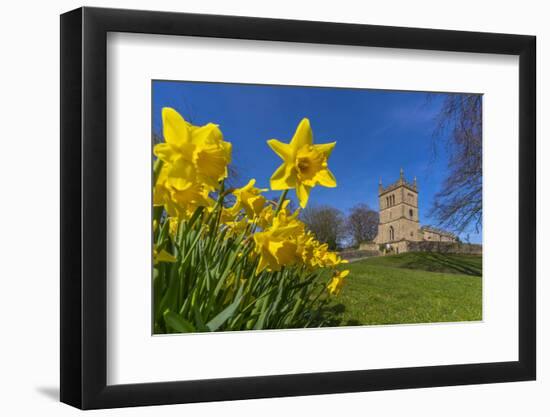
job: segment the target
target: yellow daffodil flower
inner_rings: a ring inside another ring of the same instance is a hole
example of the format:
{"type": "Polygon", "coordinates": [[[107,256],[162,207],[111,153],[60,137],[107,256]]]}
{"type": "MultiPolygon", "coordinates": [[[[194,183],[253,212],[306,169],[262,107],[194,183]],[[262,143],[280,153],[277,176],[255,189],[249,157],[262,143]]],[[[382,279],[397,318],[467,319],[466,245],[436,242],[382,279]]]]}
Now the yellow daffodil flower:
{"type": "Polygon", "coordinates": [[[195,171],[197,180],[209,186],[212,190],[218,187],[218,182],[227,177],[227,166],[231,161],[231,143],[224,141],[222,133],[217,125],[210,123],[200,127],[189,124],[175,109],[163,107],[162,112],[164,142],[154,146],[154,154],[166,163],[173,164],[179,160],[195,171]]]}
{"type": "Polygon", "coordinates": [[[257,274],[268,268],[273,271],[279,271],[281,267],[294,263],[296,251],[296,244],[290,240],[275,237],[271,232],[259,232],[254,235],[254,238],[256,246],[256,251],[260,256],[259,263],[257,269],[257,274]]]}
{"type": "Polygon", "coordinates": [[[231,223],[236,220],[237,214],[233,212],[234,211],[225,207],[221,208],[220,220],[220,224],[226,224],[231,223]]]}
{"type": "Polygon", "coordinates": [[[327,251],[322,255],[321,262],[324,267],[334,267],[344,263],[348,263],[348,261],[347,260],[343,260],[336,252],[327,251]]]}
{"type": "Polygon", "coordinates": [[[238,220],[228,221],[224,224],[230,228],[233,235],[238,235],[242,233],[246,230],[250,223],[246,217],[242,217],[238,220]]]}
{"type": "Polygon", "coordinates": [[[260,257],[257,271],[258,273],[267,268],[276,271],[280,270],[282,266],[291,265],[296,261],[296,253],[297,249],[296,234],[300,232],[300,226],[297,224],[285,225],[287,226],[274,225],[265,231],[254,233],[255,251],[260,257]]]}
{"type": "Polygon", "coordinates": [[[275,216],[275,211],[272,205],[266,205],[262,210],[258,217],[257,222],[258,226],[262,229],[267,229],[272,224],[274,216],[275,216]]]}
{"type": "Polygon", "coordinates": [[[233,193],[236,198],[235,204],[232,208],[233,211],[237,213],[242,209],[244,209],[248,217],[252,219],[259,215],[263,210],[266,200],[260,193],[268,190],[266,189],[259,189],[254,187],[256,179],[251,179],[246,186],[235,190],[233,193]]]}
{"type": "Polygon", "coordinates": [[[295,189],[301,208],[306,207],[311,189],[318,184],[327,187],[336,187],[336,179],[328,167],[328,159],[336,143],[318,144],[313,144],[313,135],[309,120],[305,117],[299,124],[289,145],[276,139],[269,140],[268,144],[271,148],[284,162],[274,173],[271,178],[271,189],[279,190],[295,189]]]}
{"type": "Polygon", "coordinates": [[[179,225],[179,219],[176,217],[170,217],[168,218],[169,224],[169,233],[173,240],[174,239],[175,240],[177,233],[179,225]]]}
{"type": "Polygon", "coordinates": [[[156,182],[153,194],[153,204],[156,206],[164,206],[169,216],[181,219],[188,219],[198,207],[210,207],[215,203],[209,196],[208,188],[204,184],[194,181],[192,175],[189,175],[188,169],[183,167],[184,164],[180,159],[173,164],[164,164],[156,182]]]}
{"type": "Polygon", "coordinates": [[[328,290],[331,295],[338,295],[342,288],[344,284],[344,278],[348,275],[350,271],[348,270],[344,270],[342,271],[335,271],[331,280],[327,287],[328,290]]]}
{"type": "Polygon", "coordinates": [[[319,243],[309,231],[298,236],[297,242],[298,246],[297,251],[303,263],[311,270],[314,266],[314,258],[315,250],[319,243]]]}
{"type": "Polygon", "coordinates": [[[169,253],[165,250],[163,249],[159,252],[157,248],[155,246],[153,249],[153,261],[154,265],[156,265],[161,262],[165,262],[170,263],[176,262],[176,257],[169,253]]]}
{"type": "Polygon", "coordinates": [[[209,199],[207,190],[201,185],[183,178],[178,178],[172,177],[167,180],[167,184],[171,191],[171,198],[179,207],[187,207],[189,206],[196,207],[200,206],[205,207],[212,205],[212,200],[209,199]]]}

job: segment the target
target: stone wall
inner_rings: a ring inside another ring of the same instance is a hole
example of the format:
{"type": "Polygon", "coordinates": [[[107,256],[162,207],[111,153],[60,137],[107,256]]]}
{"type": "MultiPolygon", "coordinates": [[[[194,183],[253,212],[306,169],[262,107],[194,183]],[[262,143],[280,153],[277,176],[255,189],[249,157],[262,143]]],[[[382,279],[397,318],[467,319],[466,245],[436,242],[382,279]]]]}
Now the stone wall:
{"type": "Polygon", "coordinates": [[[379,246],[377,243],[373,242],[364,242],[360,244],[358,249],[362,251],[377,251],[379,250],[379,246]]]}
{"type": "Polygon", "coordinates": [[[454,242],[423,241],[419,242],[408,242],[408,251],[415,252],[437,252],[442,253],[465,254],[471,254],[482,255],[482,245],[478,244],[469,244],[454,242]]]}
{"type": "Polygon", "coordinates": [[[350,260],[359,259],[369,257],[374,257],[379,256],[382,254],[377,250],[345,250],[339,253],[339,254],[343,259],[350,260]]]}
{"type": "Polygon", "coordinates": [[[422,235],[423,240],[431,241],[452,242],[456,242],[456,238],[453,234],[449,233],[441,232],[424,227],[419,231],[422,235]]]}

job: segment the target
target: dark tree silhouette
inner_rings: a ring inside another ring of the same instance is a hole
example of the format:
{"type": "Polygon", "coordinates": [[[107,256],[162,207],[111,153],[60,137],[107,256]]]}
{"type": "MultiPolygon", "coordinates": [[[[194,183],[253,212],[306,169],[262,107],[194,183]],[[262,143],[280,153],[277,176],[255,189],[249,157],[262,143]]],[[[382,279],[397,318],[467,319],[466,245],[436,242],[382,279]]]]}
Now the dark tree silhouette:
{"type": "Polygon", "coordinates": [[[346,229],[353,242],[353,245],[357,246],[363,242],[372,241],[376,236],[378,231],[379,215],[377,211],[373,210],[366,204],[358,204],[351,209],[346,221],[346,229]]]}
{"type": "Polygon", "coordinates": [[[317,239],[323,243],[327,243],[330,250],[334,250],[338,248],[340,240],[344,237],[345,227],[344,217],[341,211],[335,208],[328,206],[309,206],[300,213],[300,218],[306,225],[311,232],[313,232],[317,239]]]}

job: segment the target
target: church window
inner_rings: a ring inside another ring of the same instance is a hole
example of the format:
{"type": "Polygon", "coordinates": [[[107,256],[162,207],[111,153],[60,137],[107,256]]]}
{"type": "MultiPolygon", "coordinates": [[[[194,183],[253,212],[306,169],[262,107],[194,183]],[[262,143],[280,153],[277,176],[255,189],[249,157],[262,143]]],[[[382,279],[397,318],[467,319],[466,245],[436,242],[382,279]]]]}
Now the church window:
{"type": "Polygon", "coordinates": [[[393,226],[390,226],[389,231],[389,240],[392,241],[394,240],[394,230],[393,226]]]}
{"type": "Polygon", "coordinates": [[[413,218],[414,213],[412,209],[410,209],[409,212],[410,217],[413,218]]]}

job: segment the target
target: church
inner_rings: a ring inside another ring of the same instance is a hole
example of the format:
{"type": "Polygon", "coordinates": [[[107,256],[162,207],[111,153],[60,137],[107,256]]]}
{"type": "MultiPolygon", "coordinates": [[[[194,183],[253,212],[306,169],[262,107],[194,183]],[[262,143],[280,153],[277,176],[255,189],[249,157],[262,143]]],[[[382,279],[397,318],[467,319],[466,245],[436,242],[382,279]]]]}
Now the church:
{"type": "Polygon", "coordinates": [[[410,250],[411,242],[431,241],[438,242],[457,242],[458,240],[455,234],[429,226],[420,226],[419,219],[418,190],[416,176],[412,183],[405,180],[403,170],[401,168],[399,180],[385,187],[380,179],[378,190],[379,200],[379,218],[378,233],[375,239],[375,243],[383,246],[386,251],[397,253],[402,253],[410,250]]]}

